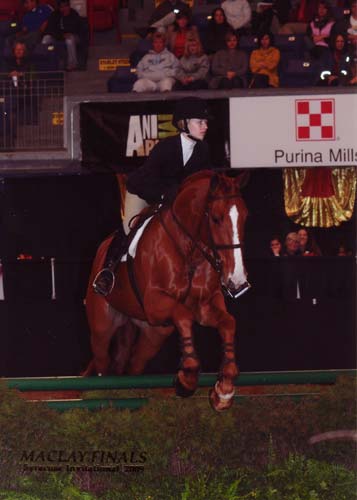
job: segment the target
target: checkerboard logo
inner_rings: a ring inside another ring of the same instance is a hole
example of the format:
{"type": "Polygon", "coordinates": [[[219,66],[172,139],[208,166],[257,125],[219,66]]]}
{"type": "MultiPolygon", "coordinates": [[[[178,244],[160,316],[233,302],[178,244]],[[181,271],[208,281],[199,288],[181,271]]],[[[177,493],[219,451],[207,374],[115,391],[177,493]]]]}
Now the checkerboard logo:
{"type": "Polygon", "coordinates": [[[335,99],[304,99],[304,100],[295,100],[296,133],[296,141],[314,141],[335,140],[335,99]]]}

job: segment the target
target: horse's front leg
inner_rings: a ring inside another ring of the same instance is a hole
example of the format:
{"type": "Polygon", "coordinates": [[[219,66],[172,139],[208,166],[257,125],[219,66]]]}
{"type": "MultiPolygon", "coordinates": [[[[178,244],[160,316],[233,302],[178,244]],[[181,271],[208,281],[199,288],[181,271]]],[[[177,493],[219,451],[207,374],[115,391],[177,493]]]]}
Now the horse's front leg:
{"type": "Polygon", "coordinates": [[[213,389],[210,390],[209,397],[211,406],[217,411],[223,411],[230,408],[233,403],[235,391],[234,382],[239,373],[239,370],[236,362],[234,341],[235,337],[236,323],[234,317],[227,312],[223,296],[220,292],[214,298],[209,305],[202,309],[202,318],[201,323],[208,326],[212,326],[217,328],[222,340],[223,355],[217,381],[213,389]]]}
{"type": "Polygon", "coordinates": [[[181,304],[176,305],[173,315],[173,321],[178,330],[180,337],[181,352],[182,354],[178,372],[175,383],[176,394],[181,397],[188,397],[193,395],[197,388],[200,367],[200,363],[196,353],[194,345],[193,332],[194,315],[188,308],[181,304]]]}

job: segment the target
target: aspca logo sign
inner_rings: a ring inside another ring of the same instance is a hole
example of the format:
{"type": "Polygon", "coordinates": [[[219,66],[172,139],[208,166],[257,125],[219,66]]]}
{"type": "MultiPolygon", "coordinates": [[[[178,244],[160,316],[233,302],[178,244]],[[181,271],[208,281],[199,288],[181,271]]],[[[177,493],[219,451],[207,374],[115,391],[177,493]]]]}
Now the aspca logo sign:
{"type": "Polygon", "coordinates": [[[136,156],[141,157],[148,156],[151,150],[159,140],[179,133],[172,123],[172,114],[164,114],[158,115],[154,114],[152,115],[131,115],[129,119],[128,131],[126,149],[126,157],[132,157],[136,156]]]}
{"type": "Polygon", "coordinates": [[[335,140],[335,99],[304,99],[295,101],[296,138],[296,141],[314,141],[335,140]]]}

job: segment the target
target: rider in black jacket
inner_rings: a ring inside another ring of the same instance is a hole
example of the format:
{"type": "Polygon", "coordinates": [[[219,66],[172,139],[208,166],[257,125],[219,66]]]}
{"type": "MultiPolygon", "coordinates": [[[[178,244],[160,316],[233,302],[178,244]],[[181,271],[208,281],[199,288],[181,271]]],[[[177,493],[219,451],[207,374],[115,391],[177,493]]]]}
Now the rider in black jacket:
{"type": "MultiPolygon", "coordinates": [[[[156,144],[143,166],[130,174],[127,180],[127,189],[123,224],[125,233],[129,233],[129,221],[147,205],[158,203],[169,193],[173,193],[185,178],[198,171],[211,168],[209,157],[208,146],[203,140],[208,129],[208,112],[206,102],[196,97],[187,97],[177,103],[173,116],[173,123],[180,132],[180,134],[165,139],[156,144]]],[[[110,247],[103,268],[94,280],[93,286],[96,292],[106,296],[112,289],[114,285],[114,271],[126,248],[125,238],[122,233],[118,232],[110,247]]]]}

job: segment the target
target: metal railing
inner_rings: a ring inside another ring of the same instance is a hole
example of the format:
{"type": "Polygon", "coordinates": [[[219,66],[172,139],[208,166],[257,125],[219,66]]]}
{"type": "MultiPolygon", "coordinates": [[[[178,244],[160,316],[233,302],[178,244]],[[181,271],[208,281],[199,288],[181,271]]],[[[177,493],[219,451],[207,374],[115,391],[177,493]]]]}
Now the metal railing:
{"type": "Polygon", "coordinates": [[[64,145],[63,128],[63,122],[64,72],[37,72],[33,74],[29,73],[19,77],[12,77],[7,74],[0,74],[0,152],[33,151],[56,150],[63,149],[64,145]]]}

